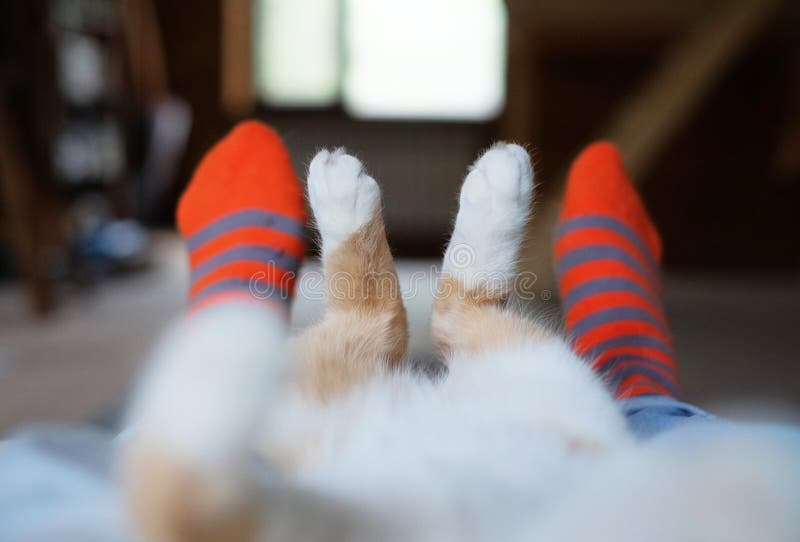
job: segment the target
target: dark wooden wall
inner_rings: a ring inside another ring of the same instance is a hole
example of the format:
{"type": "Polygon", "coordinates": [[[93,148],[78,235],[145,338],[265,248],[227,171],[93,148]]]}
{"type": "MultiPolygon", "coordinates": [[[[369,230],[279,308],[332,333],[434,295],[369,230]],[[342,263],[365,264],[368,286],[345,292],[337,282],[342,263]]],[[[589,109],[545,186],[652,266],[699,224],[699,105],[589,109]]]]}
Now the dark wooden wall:
{"type": "MultiPolygon", "coordinates": [[[[677,38],[697,8],[694,2],[657,2],[643,10],[637,2],[619,1],[610,6],[633,17],[623,20],[608,7],[594,13],[551,2],[526,5],[536,17],[551,17],[547,32],[531,38],[537,43],[531,54],[511,64],[509,92],[520,102],[529,93],[531,107],[522,110],[528,119],[501,119],[500,124],[472,125],[358,122],[335,110],[322,113],[259,111],[260,116],[276,125],[286,137],[301,173],[315,149],[325,145],[347,145],[360,154],[385,185],[390,235],[402,256],[435,256],[446,236],[455,206],[455,191],[468,163],[479,149],[506,132],[504,121],[529,124],[538,173],[545,193],[557,194],[566,165],[580,147],[603,130],[613,113],[659,63],[666,46],[677,38]]],[[[800,183],[795,172],[780,171],[775,162],[788,114],[793,107],[792,72],[797,69],[798,43],[783,13],[737,58],[708,93],[688,123],[679,129],[641,180],[645,197],[665,237],[667,264],[674,268],[714,268],[727,270],[796,269],[800,263],[800,226],[795,209],[800,201],[800,183]]],[[[204,151],[233,124],[220,107],[220,0],[197,0],[189,4],[176,0],[157,1],[172,91],[192,104],[194,125],[181,175],[186,179],[204,151]]],[[[168,222],[178,189],[164,205],[162,220],[168,222]]]]}

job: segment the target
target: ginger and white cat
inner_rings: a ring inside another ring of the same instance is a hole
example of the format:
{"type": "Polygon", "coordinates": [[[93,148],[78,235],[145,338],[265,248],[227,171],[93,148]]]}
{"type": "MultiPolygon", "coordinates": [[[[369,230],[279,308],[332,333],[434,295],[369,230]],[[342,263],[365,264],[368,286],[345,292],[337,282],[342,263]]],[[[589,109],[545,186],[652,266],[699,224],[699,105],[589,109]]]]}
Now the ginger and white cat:
{"type": "Polygon", "coordinates": [[[417,541],[628,540],[800,540],[798,485],[800,474],[783,448],[754,439],[723,437],[687,447],[636,443],[603,383],[554,331],[506,307],[531,206],[533,174],[528,153],[518,145],[497,143],[470,167],[461,191],[459,212],[444,262],[432,318],[432,336],[449,371],[437,381],[406,368],[407,322],[382,221],[380,189],[358,160],[341,150],[320,152],[309,165],[308,194],[321,238],[323,264],[329,286],[324,319],[316,327],[290,339],[283,319],[262,308],[243,304],[213,306],[175,325],[157,351],[131,410],[134,436],[122,455],[123,480],[136,531],[149,542],[417,541]]]}

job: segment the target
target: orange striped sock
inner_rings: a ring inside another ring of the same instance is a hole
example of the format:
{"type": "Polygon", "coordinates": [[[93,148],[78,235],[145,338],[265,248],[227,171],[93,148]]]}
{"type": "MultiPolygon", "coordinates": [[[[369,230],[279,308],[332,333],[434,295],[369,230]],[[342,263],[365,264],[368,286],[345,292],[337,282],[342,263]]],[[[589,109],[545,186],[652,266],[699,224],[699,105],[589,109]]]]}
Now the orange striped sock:
{"type": "Polygon", "coordinates": [[[180,199],[177,210],[177,223],[190,251],[191,282],[189,297],[191,310],[230,299],[263,301],[286,314],[294,289],[295,275],[305,253],[304,231],[305,215],[302,189],[293,170],[287,150],[275,132],[259,122],[247,121],[238,125],[209,151],[198,166],[189,185],[180,199]]]}
{"type": "Polygon", "coordinates": [[[679,387],[670,332],[661,304],[660,281],[661,240],[624,168],[618,149],[609,143],[599,142],[588,146],[573,163],[569,173],[564,205],[556,232],[555,258],[561,298],[563,303],[567,330],[574,340],[577,352],[591,361],[594,369],[606,379],[618,399],[650,394],[678,397],[679,387]]]}

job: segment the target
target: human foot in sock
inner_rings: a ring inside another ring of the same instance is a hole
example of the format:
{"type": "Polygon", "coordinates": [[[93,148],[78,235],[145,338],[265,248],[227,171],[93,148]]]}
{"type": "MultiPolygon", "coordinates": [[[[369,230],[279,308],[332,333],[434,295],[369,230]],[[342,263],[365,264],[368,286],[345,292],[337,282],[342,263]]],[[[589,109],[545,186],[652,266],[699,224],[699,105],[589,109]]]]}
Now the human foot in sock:
{"type": "Polygon", "coordinates": [[[556,233],[555,260],[567,331],[574,340],[577,352],[591,361],[594,369],[606,379],[618,398],[655,394],[675,397],[680,393],[669,329],[661,307],[659,273],[661,254],[660,238],[622,164],[622,159],[616,147],[600,141],[587,147],[574,162],[569,172],[564,204],[556,233]]]}
{"type": "Polygon", "coordinates": [[[177,223],[190,251],[191,285],[189,295],[191,311],[224,299],[261,300],[287,307],[293,293],[295,276],[305,252],[303,227],[305,222],[303,191],[293,170],[288,153],[277,134],[261,123],[250,121],[240,124],[210,150],[198,166],[178,205],[177,223]]]}

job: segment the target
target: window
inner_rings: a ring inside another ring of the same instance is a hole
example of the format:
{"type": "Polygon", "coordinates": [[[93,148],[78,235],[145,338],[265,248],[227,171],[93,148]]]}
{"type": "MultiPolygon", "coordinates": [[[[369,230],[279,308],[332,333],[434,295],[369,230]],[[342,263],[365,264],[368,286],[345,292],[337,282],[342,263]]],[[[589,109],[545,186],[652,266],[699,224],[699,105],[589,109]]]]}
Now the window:
{"type": "Polygon", "coordinates": [[[483,121],[499,114],[504,102],[507,13],[503,0],[318,0],[256,0],[256,89],[261,100],[275,107],[324,107],[339,103],[352,115],[359,118],[430,119],[483,121]]]}

